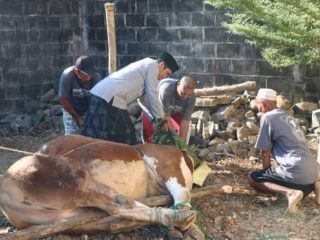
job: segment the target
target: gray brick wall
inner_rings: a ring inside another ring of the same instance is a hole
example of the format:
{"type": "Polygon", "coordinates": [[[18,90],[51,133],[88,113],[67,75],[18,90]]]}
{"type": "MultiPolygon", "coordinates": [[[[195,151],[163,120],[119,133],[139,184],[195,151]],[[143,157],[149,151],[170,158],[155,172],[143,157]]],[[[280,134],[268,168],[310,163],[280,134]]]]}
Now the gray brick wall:
{"type": "MultiPolygon", "coordinates": [[[[118,68],[146,56],[156,57],[162,49],[168,51],[174,55],[182,68],[173,76],[178,78],[184,75],[191,75],[197,79],[199,87],[238,83],[249,80],[257,81],[258,87],[271,87],[282,93],[292,100],[296,101],[303,100],[318,101],[320,95],[319,73],[312,67],[301,68],[301,79],[294,79],[293,74],[293,68],[276,69],[271,67],[262,57],[258,49],[245,43],[244,38],[228,33],[221,23],[229,20],[224,11],[204,4],[202,0],[165,0],[161,1],[155,0],[133,0],[129,1],[107,1],[116,3],[116,16],[118,51],[118,68]]],[[[104,14],[103,11],[96,10],[96,14],[104,14]]]]}
{"type": "MultiPolygon", "coordinates": [[[[116,12],[118,68],[122,67],[136,60],[147,56],[155,57],[163,50],[171,52],[179,62],[181,69],[173,76],[178,78],[184,75],[192,75],[198,82],[198,87],[240,83],[249,80],[255,80],[260,88],[266,86],[274,88],[293,100],[309,100],[318,101],[320,95],[319,70],[310,66],[300,69],[302,78],[293,78],[293,68],[279,69],[272,68],[261,56],[258,49],[246,44],[242,38],[228,33],[222,26],[222,21],[229,21],[224,11],[204,4],[202,0],[118,0],[108,2],[115,2],[116,12]]],[[[63,69],[72,64],[77,56],[81,54],[94,55],[96,65],[103,76],[107,75],[107,65],[108,53],[104,6],[105,0],[0,0],[0,113],[21,110],[17,108],[25,98],[39,98],[50,86],[55,85],[63,69]]]]}

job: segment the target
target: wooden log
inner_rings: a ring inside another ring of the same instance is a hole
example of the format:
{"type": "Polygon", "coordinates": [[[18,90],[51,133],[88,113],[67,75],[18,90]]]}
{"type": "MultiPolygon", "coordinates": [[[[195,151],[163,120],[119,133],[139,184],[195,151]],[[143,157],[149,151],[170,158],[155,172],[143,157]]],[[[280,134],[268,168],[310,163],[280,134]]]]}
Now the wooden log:
{"type": "MultiPolygon", "coordinates": [[[[130,225],[125,219],[122,223],[119,218],[114,216],[109,216],[104,212],[99,211],[95,213],[93,212],[84,212],[81,216],[77,215],[78,216],[65,220],[61,220],[51,224],[46,224],[33,226],[28,228],[11,233],[0,235],[1,240],[18,240],[35,239],[41,237],[43,237],[57,233],[72,229],[76,229],[78,225],[79,226],[83,224],[95,222],[98,224],[105,226],[108,225],[111,227],[108,229],[104,229],[114,232],[126,231],[149,224],[145,222],[132,221],[130,225]]],[[[213,186],[207,186],[191,190],[191,199],[197,199],[209,196],[215,194],[232,194],[251,195],[255,195],[254,191],[250,189],[244,188],[237,186],[230,186],[226,185],[221,187],[213,186]]],[[[140,202],[149,206],[149,207],[162,206],[168,205],[173,203],[172,195],[163,195],[161,196],[151,197],[141,200],[140,202]]]]}
{"type": "Polygon", "coordinates": [[[252,90],[256,89],[256,82],[252,81],[248,81],[243,83],[231,85],[227,85],[216,87],[209,88],[195,89],[195,94],[197,97],[204,96],[208,96],[226,94],[234,94],[237,92],[247,90],[252,90]]]}
{"type": "Polygon", "coordinates": [[[196,100],[195,106],[200,106],[213,107],[222,104],[229,104],[232,102],[233,98],[230,96],[224,95],[222,95],[220,96],[201,97],[197,97],[196,100]]]}
{"type": "Polygon", "coordinates": [[[19,240],[34,239],[42,237],[65,231],[66,230],[71,229],[76,226],[88,223],[88,222],[97,221],[103,217],[105,213],[85,212],[80,216],[78,215],[74,217],[67,219],[63,219],[59,221],[55,222],[51,224],[36,225],[28,228],[11,233],[0,235],[0,239],[5,240],[19,240]]]}
{"type": "Polygon", "coordinates": [[[117,67],[117,58],[116,41],[115,26],[114,7],[114,3],[106,3],[104,4],[106,15],[107,30],[108,46],[108,68],[109,74],[110,74],[116,71],[117,67]]]}

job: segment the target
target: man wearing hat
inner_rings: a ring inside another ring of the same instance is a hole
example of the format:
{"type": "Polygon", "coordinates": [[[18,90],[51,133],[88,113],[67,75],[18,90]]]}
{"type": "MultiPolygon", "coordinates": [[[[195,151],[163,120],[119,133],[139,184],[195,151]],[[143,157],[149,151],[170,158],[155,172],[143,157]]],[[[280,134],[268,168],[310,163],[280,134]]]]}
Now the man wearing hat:
{"type": "Polygon", "coordinates": [[[256,190],[284,195],[288,201],[287,213],[293,213],[297,210],[297,205],[304,196],[315,190],[315,184],[318,179],[320,166],[313,157],[305,141],[304,133],[293,117],[285,110],[276,108],[276,92],[268,88],[261,88],[256,97],[256,101],[259,111],[263,113],[260,122],[260,129],[256,144],[256,148],[262,151],[262,161],[263,169],[258,171],[251,172],[249,176],[249,183],[256,190]],[[271,167],[271,158],[273,158],[278,165],[275,167],[271,167]]]}
{"type": "Polygon", "coordinates": [[[90,95],[89,91],[95,84],[101,80],[100,74],[95,72],[95,70],[92,58],[87,56],[79,56],[76,61],[75,65],[67,68],[63,72],[60,78],[59,83],[59,100],[63,108],[63,120],[65,131],[65,135],[76,134],[80,134],[80,127],[82,127],[84,123],[84,115],[86,111],[89,104],[90,95]]]}
{"type": "Polygon", "coordinates": [[[158,80],[166,78],[179,68],[174,58],[168,52],[162,52],[157,59],[146,58],[132,63],[107,77],[100,82],[90,91],[92,95],[83,134],[95,138],[130,144],[136,144],[137,142],[134,126],[130,119],[129,114],[127,110],[127,106],[141,96],[145,94],[149,105],[150,111],[156,118],[165,118],[164,112],[159,102],[158,95],[158,80]]]}

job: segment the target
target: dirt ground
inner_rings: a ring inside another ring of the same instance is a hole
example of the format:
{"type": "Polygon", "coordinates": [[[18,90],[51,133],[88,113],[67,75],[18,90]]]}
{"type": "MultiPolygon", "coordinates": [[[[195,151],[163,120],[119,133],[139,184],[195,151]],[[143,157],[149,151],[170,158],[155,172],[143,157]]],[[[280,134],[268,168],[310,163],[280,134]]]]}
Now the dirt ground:
{"type": "MultiPolygon", "coordinates": [[[[294,240],[303,239],[320,239],[320,207],[316,205],[314,194],[312,193],[302,201],[299,207],[299,211],[294,215],[290,215],[285,212],[287,204],[285,199],[281,197],[269,197],[257,195],[237,195],[233,194],[215,195],[193,201],[193,208],[198,211],[198,225],[206,235],[208,239],[258,239],[262,240],[273,239],[290,239],[294,240]]],[[[247,175],[251,170],[260,168],[261,164],[257,161],[249,161],[248,159],[230,158],[208,163],[213,171],[205,181],[205,185],[211,185],[220,186],[227,185],[238,186],[249,188],[247,181],[247,175]]],[[[151,239],[158,240],[171,239],[168,235],[168,230],[162,227],[155,226],[147,228],[139,229],[128,233],[114,234],[101,233],[94,235],[69,236],[60,234],[44,238],[48,240],[68,240],[119,239],[123,240],[128,239],[151,239]]],[[[50,139],[59,135],[62,133],[50,132],[37,137],[27,136],[20,136],[6,137],[1,139],[0,145],[3,146],[32,152],[37,150],[41,145],[50,139]]],[[[4,150],[0,150],[0,176],[4,173],[9,166],[24,154],[4,150]]],[[[16,230],[0,213],[0,234],[16,230]]]]}

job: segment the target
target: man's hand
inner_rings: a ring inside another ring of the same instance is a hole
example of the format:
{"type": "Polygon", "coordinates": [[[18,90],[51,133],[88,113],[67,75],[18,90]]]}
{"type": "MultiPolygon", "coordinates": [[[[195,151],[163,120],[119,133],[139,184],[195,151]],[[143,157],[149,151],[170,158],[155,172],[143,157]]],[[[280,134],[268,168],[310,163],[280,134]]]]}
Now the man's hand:
{"type": "Polygon", "coordinates": [[[270,151],[262,150],[261,156],[262,158],[263,169],[266,169],[271,167],[271,153],[270,151]]]}
{"type": "Polygon", "coordinates": [[[85,121],[84,117],[80,116],[79,116],[75,119],[78,126],[81,127],[83,126],[85,121]]]}
{"type": "Polygon", "coordinates": [[[161,118],[163,120],[163,124],[161,128],[162,131],[167,132],[169,127],[170,120],[169,117],[165,117],[161,118]]]}

